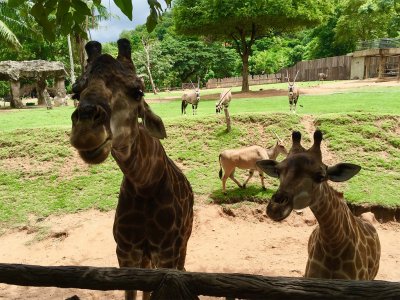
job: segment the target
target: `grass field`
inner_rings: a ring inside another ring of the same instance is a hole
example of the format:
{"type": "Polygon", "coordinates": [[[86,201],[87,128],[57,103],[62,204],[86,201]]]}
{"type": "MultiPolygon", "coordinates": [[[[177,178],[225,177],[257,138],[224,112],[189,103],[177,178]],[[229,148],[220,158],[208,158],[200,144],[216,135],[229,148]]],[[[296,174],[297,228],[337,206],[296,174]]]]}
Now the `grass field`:
{"type": "MultiPolygon", "coordinates": [[[[192,116],[190,107],[186,116],[180,116],[180,101],[156,101],[150,105],[165,121],[168,137],[163,143],[169,156],[178,163],[190,180],[196,195],[196,201],[222,203],[233,203],[266,202],[276,189],[278,183],[269,177],[266,182],[267,191],[262,191],[258,176],[254,176],[246,190],[239,189],[232,181],[228,181],[228,196],[222,195],[219,177],[218,155],[221,150],[254,144],[271,147],[275,140],[273,132],[288,139],[293,129],[302,130],[306,145],[310,140],[305,131],[303,120],[304,115],[312,115],[316,126],[323,130],[329,151],[340,160],[360,164],[363,168],[361,172],[342,187],[349,202],[375,204],[386,206],[400,206],[398,188],[400,184],[400,88],[372,88],[346,93],[301,97],[297,115],[287,113],[288,108],[286,97],[235,99],[230,108],[233,130],[226,134],[223,115],[215,116],[215,101],[204,101],[200,103],[197,116],[192,116]]],[[[50,110],[41,108],[0,112],[0,222],[6,227],[27,222],[32,217],[40,217],[56,214],[70,213],[91,208],[106,210],[115,208],[122,175],[111,157],[100,166],[88,166],[82,163],[69,143],[70,119],[73,107],[63,107],[50,110]]],[[[246,173],[239,170],[236,176],[244,180],[246,173]]]]}

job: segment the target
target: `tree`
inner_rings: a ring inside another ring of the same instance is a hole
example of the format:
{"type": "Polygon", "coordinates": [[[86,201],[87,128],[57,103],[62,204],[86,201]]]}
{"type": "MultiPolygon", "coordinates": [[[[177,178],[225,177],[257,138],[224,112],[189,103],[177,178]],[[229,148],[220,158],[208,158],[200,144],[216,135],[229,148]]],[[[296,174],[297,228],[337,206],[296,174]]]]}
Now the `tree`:
{"type": "MultiPolygon", "coordinates": [[[[21,15],[19,11],[9,6],[7,1],[0,1],[0,39],[9,45],[11,45],[15,49],[21,48],[20,42],[15,33],[15,31],[19,31],[23,30],[26,31],[30,31],[29,27],[25,22],[25,18],[21,18],[21,15]]],[[[26,4],[22,6],[25,10],[27,6],[26,4]]]]}
{"type": "Polygon", "coordinates": [[[210,40],[231,40],[233,43],[242,61],[242,91],[245,92],[249,90],[248,80],[249,68],[249,58],[252,52],[252,47],[256,40],[265,36],[270,36],[277,32],[291,31],[300,29],[306,27],[314,26],[322,22],[323,18],[331,9],[330,1],[299,0],[295,1],[257,0],[233,0],[229,1],[219,0],[177,0],[174,4],[173,10],[176,28],[177,32],[187,35],[203,36],[210,40]]]}
{"type": "MultiPolygon", "coordinates": [[[[22,0],[8,0],[10,7],[16,8],[28,3],[32,5],[29,12],[35,19],[42,29],[43,36],[50,41],[55,41],[56,37],[56,29],[60,29],[58,32],[64,36],[71,34],[75,36],[82,36],[83,39],[87,39],[87,32],[88,18],[92,16],[94,7],[101,11],[101,0],[94,0],[90,1],[82,0],[32,0],[28,1],[22,0]]],[[[148,0],[150,11],[146,24],[148,31],[152,31],[157,24],[163,10],[158,0],[148,0]]],[[[133,9],[132,0],[114,0],[114,2],[129,19],[132,20],[132,11],[133,9]]],[[[171,5],[171,0],[164,0],[167,5],[171,5]]]]}
{"type": "Polygon", "coordinates": [[[363,41],[386,36],[389,28],[389,25],[395,13],[394,9],[396,0],[348,0],[342,1],[341,8],[342,11],[335,28],[335,40],[341,44],[351,44],[354,51],[357,40],[358,41],[363,41]]]}

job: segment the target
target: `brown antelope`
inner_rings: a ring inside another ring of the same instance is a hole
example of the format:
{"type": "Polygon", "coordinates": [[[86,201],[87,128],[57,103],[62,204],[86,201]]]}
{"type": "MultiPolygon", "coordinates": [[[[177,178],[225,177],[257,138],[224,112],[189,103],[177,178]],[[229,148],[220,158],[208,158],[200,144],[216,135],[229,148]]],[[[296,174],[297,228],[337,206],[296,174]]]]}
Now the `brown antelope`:
{"type": "Polygon", "coordinates": [[[257,167],[256,162],[260,160],[271,159],[276,159],[279,154],[287,155],[288,153],[282,141],[277,136],[278,140],[274,146],[268,149],[257,145],[236,149],[225,150],[219,154],[219,159],[220,167],[219,176],[222,181],[222,189],[224,194],[226,194],[226,182],[229,176],[240,188],[246,188],[246,185],[253,175],[255,170],[259,171],[262,187],[265,190],[263,171],[257,167]],[[234,176],[234,172],[236,167],[244,170],[249,169],[249,175],[245,182],[244,182],[242,186],[234,176]],[[222,171],[222,170],[224,170],[224,175],[222,171]]]}
{"type": "Polygon", "coordinates": [[[189,103],[192,104],[192,111],[193,115],[197,114],[197,107],[200,100],[200,90],[199,88],[200,80],[199,78],[197,88],[192,84],[193,90],[187,91],[186,90],[182,96],[182,100],[181,109],[182,114],[186,114],[186,108],[189,103]]]}
{"type": "Polygon", "coordinates": [[[295,81],[299,72],[298,70],[297,72],[293,81],[294,82],[290,82],[289,74],[287,70],[288,91],[288,94],[290,109],[291,112],[296,113],[296,106],[298,101],[299,95],[299,90],[297,86],[295,86],[295,81]]]}
{"type": "Polygon", "coordinates": [[[232,98],[231,88],[229,89],[225,89],[221,92],[220,97],[218,102],[216,102],[216,113],[221,113],[224,108],[228,108],[229,106],[229,104],[232,98]]]}
{"type": "Polygon", "coordinates": [[[325,81],[327,79],[328,75],[325,73],[318,73],[318,80],[321,81],[325,81]]]}

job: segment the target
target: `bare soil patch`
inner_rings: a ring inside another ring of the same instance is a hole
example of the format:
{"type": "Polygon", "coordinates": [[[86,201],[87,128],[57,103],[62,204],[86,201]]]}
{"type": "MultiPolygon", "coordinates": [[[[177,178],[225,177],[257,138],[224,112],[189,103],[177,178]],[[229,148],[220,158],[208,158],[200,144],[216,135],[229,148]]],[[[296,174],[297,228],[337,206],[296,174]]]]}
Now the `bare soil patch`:
{"type": "MultiPolygon", "coordinates": [[[[284,276],[301,277],[304,273],[307,257],[307,247],[308,239],[316,223],[312,213],[307,209],[300,214],[293,213],[288,219],[280,223],[273,222],[265,216],[265,205],[247,205],[243,203],[240,207],[232,206],[223,208],[216,205],[196,205],[194,226],[192,236],[189,242],[186,269],[190,271],[211,272],[234,272],[275,276],[284,276]]],[[[71,215],[49,217],[31,225],[47,228],[46,238],[38,241],[34,231],[25,228],[8,232],[0,237],[0,261],[4,263],[16,263],[50,265],[76,265],[106,267],[118,267],[115,252],[115,243],[112,236],[112,228],[114,211],[102,212],[92,210],[71,215]]],[[[76,295],[83,299],[123,299],[123,292],[119,291],[108,292],[72,289],[23,287],[0,284],[0,299],[21,299],[21,294],[26,299],[63,299],[76,295]]],[[[400,281],[400,224],[396,223],[375,224],[378,230],[382,246],[381,266],[376,280],[400,281]]]]}

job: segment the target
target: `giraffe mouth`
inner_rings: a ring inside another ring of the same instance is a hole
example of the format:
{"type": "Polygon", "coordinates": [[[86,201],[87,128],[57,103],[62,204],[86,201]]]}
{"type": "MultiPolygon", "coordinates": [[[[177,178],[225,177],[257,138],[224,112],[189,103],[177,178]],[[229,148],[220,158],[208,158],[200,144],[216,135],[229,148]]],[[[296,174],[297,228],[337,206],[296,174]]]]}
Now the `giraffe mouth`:
{"type": "Polygon", "coordinates": [[[266,212],[269,217],[273,220],[275,221],[279,221],[283,220],[288,217],[293,209],[293,203],[292,198],[285,194],[281,193],[277,193],[272,196],[272,198],[270,201],[267,206],[266,212]]]}
{"type": "Polygon", "coordinates": [[[107,138],[104,142],[94,149],[90,150],[84,150],[79,151],[79,153],[83,160],[91,164],[97,164],[103,162],[108,156],[111,150],[111,138],[107,138]]]}

